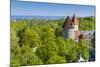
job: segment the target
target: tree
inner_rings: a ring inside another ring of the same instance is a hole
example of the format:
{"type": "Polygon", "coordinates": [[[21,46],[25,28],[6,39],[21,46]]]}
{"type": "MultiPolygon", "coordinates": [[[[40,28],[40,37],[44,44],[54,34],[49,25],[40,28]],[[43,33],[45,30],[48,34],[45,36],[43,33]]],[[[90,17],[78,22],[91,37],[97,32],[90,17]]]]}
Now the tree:
{"type": "Polygon", "coordinates": [[[43,29],[43,34],[41,35],[42,43],[46,43],[50,41],[54,41],[55,39],[54,30],[51,28],[44,29],[46,28],[43,29]]]}
{"type": "Polygon", "coordinates": [[[35,47],[39,45],[40,44],[39,39],[40,41],[39,35],[37,34],[38,33],[31,29],[26,29],[24,33],[23,31],[22,39],[20,40],[22,40],[22,44],[25,45],[29,45],[31,47],[35,47]]]}
{"type": "Polygon", "coordinates": [[[11,67],[16,67],[20,66],[20,55],[21,55],[19,46],[18,41],[18,37],[16,36],[16,32],[12,30],[11,31],[11,67]]]}
{"type": "Polygon", "coordinates": [[[56,42],[58,49],[58,53],[60,56],[64,56],[68,53],[67,46],[65,39],[62,37],[58,37],[57,39],[56,37],[56,42]]]}
{"type": "Polygon", "coordinates": [[[65,57],[60,56],[56,54],[55,54],[49,58],[47,62],[49,64],[53,64],[66,63],[67,62],[65,58],[65,57]]]}
{"type": "Polygon", "coordinates": [[[81,41],[80,39],[79,45],[80,49],[80,53],[85,60],[89,60],[89,44],[87,40],[83,39],[81,41]]]}
{"type": "Polygon", "coordinates": [[[78,53],[79,47],[78,42],[77,44],[74,40],[70,39],[67,39],[66,42],[66,48],[68,51],[66,55],[66,60],[69,62],[77,62],[78,60],[78,53]]]}
{"type": "MultiPolygon", "coordinates": [[[[85,40],[81,39],[79,43],[76,43],[74,40],[70,39],[64,39],[61,35],[62,28],[61,28],[64,23],[65,18],[61,18],[63,19],[56,19],[52,20],[48,19],[49,20],[39,19],[34,19],[30,20],[26,19],[22,20],[22,19],[14,21],[11,21],[11,66],[13,67],[17,67],[23,65],[28,65],[45,64],[62,63],[64,63],[77,62],[81,53],[82,57],[86,60],[89,59],[89,48],[87,40],[85,40]],[[37,48],[35,51],[32,49],[37,48]]],[[[95,21],[94,17],[84,17],[86,18],[79,17],[79,28],[81,31],[90,30],[95,30],[95,21]]],[[[95,45],[95,40],[94,42],[95,37],[94,35],[94,38],[91,40],[93,44],[93,45],[95,49],[94,43],[95,45]]]]}
{"type": "Polygon", "coordinates": [[[36,53],[39,57],[39,59],[40,57],[42,61],[45,65],[47,63],[48,59],[56,53],[57,53],[57,49],[58,50],[55,42],[51,41],[48,43],[47,42],[43,45],[39,46],[36,52],[36,53]]]}
{"type": "Polygon", "coordinates": [[[38,64],[42,64],[42,62],[40,58],[33,52],[32,48],[28,46],[24,46],[23,48],[22,46],[21,52],[20,63],[21,61],[21,66],[31,65],[35,64],[34,65],[38,64]],[[26,51],[26,49],[27,49],[27,50],[26,51]]]}

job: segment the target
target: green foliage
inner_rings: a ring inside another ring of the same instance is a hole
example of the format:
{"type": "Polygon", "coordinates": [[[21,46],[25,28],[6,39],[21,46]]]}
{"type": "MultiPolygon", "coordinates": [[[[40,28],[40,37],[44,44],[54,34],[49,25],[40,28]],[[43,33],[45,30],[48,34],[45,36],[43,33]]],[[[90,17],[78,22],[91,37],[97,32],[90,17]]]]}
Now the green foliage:
{"type": "Polygon", "coordinates": [[[42,59],[43,63],[47,63],[47,60],[57,52],[57,47],[55,43],[56,42],[51,42],[47,43],[44,43],[46,44],[42,45],[39,47],[38,48],[36,52],[38,56],[42,59]]]}
{"type": "Polygon", "coordinates": [[[51,56],[47,62],[49,64],[55,64],[62,63],[66,63],[66,61],[65,57],[60,56],[56,54],[52,55],[54,56],[51,56]]]}
{"type": "Polygon", "coordinates": [[[82,30],[94,30],[95,28],[95,21],[94,17],[87,17],[83,18],[79,18],[79,29],[82,30]]]}
{"type": "Polygon", "coordinates": [[[39,56],[35,56],[37,55],[33,52],[32,48],[31,48],[28,46],[24,46],[23,48],[22,46],[21,53],[20,61],[22,66],[30,65],[37,64],[42,64],[42,62],[40,58],[37,57],[39,56]]]}
{"type": "Polygon", "coordinates": [[[20,54],[21,56],[20,49],[18,43],[18,39],[16,35],[16,32],[12,30],[11,31],[11,53],[12,51],[11,55],[11,59],[14,59],[12,60],[11,61],[11,67],[18,67],[20,64],[20,54]]]}
{"type": "Polygon", "coordinates": [[[79,59],[78,56],[79,47],[78,43],[77,43],[71,39],[67,39],[66,41],[66,45],[68,52],[66,55],[66,58],[67,62],[75,62],[79,59]]]}
{"type": "MultiPolygon", "coordinates": [[[[88,42],[85,40],[80,40],[79,44],[78,42],[77,44],[74,40],[68,39],[64,39],[61,35],[62,30],[62,26],[65,20],[65,18],[61,18],[63,19],[55,20],[44,20],[38,19],[26,20],[28,19],[21,20],[11,21],[11,52],[11,67],[16,67],[26,65],[30,65],[43,64],[47,64],[64,63],[77,62],[79,58],[80,53],[85,60],[89,59],[89,55],[88,51],[89,47],[88,46],[88,42]]],[[[79,18],[79,29],[82,30],[94,30],[95,28],[95,21],[94,17],[88,17],[84,18],[79,18]]],[[[94,42],[94,39],[93,40],[94,42]]]]}
{"type": "Polygon", "coordinates": [[[32,47],[38,46],[39,44],[39,35],[37,34],[38,33],[31,29],[26,29],[24,33],[23,31],[22,40],[23,45],[28,45],[32,47]]]}
{"type": "Polygon", "coordinates": [[[11,59],[11,66],[9,67],[19,67],[20,65],[20,61],[18,59],[14,58],[13,59],[12,61],[11,59]]]}
{"type": "Polygon", "coordinates": [[[67,45],[65,39],[63,37],[59,37],[57,38],[56,39],[56,43],[58,47],[58,54],[61,56],[65,56],[68,52],[67,45]]]}
{"type": "Polygon", "coordinates": [[[89,59],[89,42],[88,41],[84,39],[85,40],[80,40],[79,46],[80,48],[80,52],[83,58],[85,59],[89,59]]]}

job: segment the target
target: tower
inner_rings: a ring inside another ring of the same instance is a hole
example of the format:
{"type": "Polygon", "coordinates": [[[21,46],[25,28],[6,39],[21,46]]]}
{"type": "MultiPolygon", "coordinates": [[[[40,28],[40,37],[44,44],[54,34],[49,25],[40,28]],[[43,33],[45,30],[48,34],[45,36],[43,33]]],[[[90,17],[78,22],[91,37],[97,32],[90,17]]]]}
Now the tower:
{"type": "Polygon", "coordinates": [[[75,17],[75,13],[71,19],[70,18],[68,15],[62,27],[62,36],[65,38],[69,38],[75,40],[77,40],[79,36],[78,24],[78,20],[76,16],[75,17]]]}
{"type": "Polygon", "coordinates": [[[72,18],[72,22],[74,25],[75,32],[76,31],[78,31],[78,20],[76,16],[75,17],[75,13],[72,18]]]}

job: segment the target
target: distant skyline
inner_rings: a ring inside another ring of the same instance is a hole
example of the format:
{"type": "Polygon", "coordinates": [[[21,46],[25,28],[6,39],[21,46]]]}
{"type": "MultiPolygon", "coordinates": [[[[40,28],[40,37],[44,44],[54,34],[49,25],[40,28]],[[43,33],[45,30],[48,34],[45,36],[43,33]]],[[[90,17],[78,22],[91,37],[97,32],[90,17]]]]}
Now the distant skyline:
{"type": "Polygon", "coordinates": [[[95,6],[91,5],[93,6],[87,5],[82,5],[68,4],[64,4],[50,3],[45,3],[41,2],[43,3],[37,2],[27,2],[21,1],[11,0],[11,16],[73,16],[73,14],[74,14],[79,17],[94,16],[95,16],[95,6]]]}

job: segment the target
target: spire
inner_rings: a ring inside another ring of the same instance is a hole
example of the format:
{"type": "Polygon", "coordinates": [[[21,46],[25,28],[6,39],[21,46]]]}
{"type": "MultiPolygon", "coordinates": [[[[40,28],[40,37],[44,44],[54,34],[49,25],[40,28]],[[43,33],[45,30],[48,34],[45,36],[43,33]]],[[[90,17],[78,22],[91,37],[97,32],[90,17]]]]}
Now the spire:
{"type": "Polygon", "coordinates": [[[76,26],[78,24],[78,20],[76,16],[74,15],[76,14],[73,14],[72,21],[76,26]]]}
{"type": "Polygon", "coordinates": [[[72,21],[73,23],[75,20],[75,14],[73,14],[72,21]]]}
{"type": "Polygon", "coordinates": [[[63,25],[63,27],[67,27],[68,28],[70,26],[71,22],[70,17],[68,15],[63,25]]]}

